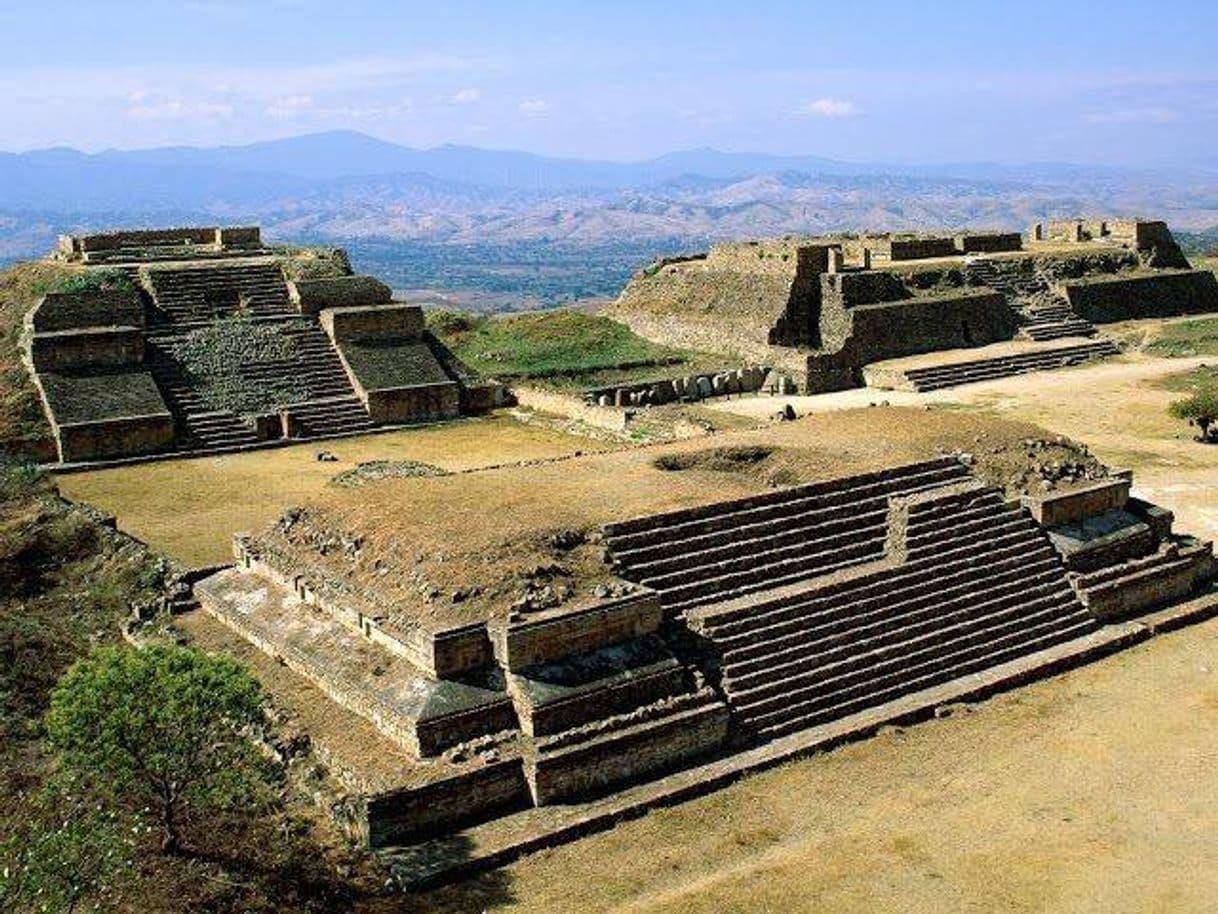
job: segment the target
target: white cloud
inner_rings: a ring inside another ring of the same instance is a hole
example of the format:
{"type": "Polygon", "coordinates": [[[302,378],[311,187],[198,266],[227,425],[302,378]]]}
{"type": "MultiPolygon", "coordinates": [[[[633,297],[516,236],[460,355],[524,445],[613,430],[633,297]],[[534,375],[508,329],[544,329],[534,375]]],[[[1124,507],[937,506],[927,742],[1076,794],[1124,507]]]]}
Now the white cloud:
{"type": "Polygon", "coordinates": [[[451,95],[447,100],[454,104],[471,104],[481,100],[481,90],[477,88],[464,88],[451,95]]]}
{"type": "Polygon", "coordinates": [[[518,108],[519,112],[527,116],[540,116],[549,112],[551,107],[549,102],[543,98],[536,97],[523,100],[519,103],[518,108]]]}
{"type": "Polygon", "coordinates": [[[315,106],[313,96],[305,94],[295,94],[276,100],[266,107],[266,115],[278,119],[290,119],[310,112],[315,106]]]}
{"type": "Polygon", "coordinates": [[[210,101],[186,102],[179,99],[160,95],[143,90],[135,90],[128,93],[126,99],[128,103],[126,114],[129,118],[139,121],[157,121],[190,119],[201,120],[213,120],[229,118],[235,111],[231,104],[210,101]]]}
{"type": "Polygon", "coordinates": [[[842,118],[854,116],[859,112],[856,104],[852,101],[827,97],[817,99],[806,104],[799,109],[799,113],[809,115],[832,118],[842,118]]]}

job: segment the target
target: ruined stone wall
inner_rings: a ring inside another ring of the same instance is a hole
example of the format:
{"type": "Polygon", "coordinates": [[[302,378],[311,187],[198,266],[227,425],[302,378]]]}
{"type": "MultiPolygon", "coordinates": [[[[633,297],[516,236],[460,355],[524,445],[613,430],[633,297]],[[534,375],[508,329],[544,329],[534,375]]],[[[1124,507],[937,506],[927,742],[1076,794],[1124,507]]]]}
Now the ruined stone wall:
{"type": "Polygon", "coordinates": [[[603,793],[614,786],[636,780],[645,775],[653,777],[666,770],[682,766],[722,745],[727,735],[729,715],[726,707],[721,704],[689,716],[676,715],[651,728],[640,727],[610,742],[601,743],[593,740],[575,745],[566,750],[528,760],[528,776],[535,803],[544,805],[603,793]]]}
{"type": "Polygon", "coordinates": [[[588,651],[627,639],[656,631],[662,622],[662,613],[658,596],[652,592],[638,596],[611,602],[598,603],[580,610],[562,613],[546,618],[512,621],[490,633],[496,657],[501,665],[510,670],[519,670],[534,664],[588,651]]]}
{"type": "Polygon", "coordinates": [[[814,393],[855,387],[862,383],[861,366],[871,362],[946,349],[973,347],[1011,339],[1018,328],[1018,318],[1000,293],[967,289],[936,296],[927,296],[840,309],[822,318],[822,333],[839,344],[808,357],[807,390],[814,393]]]}
{"type": "Polygon", "coordinates": [[[174,422],[171,415],[163,414],[125,417],[55,425],[54,429],[58,443],[60,460],[64,462],[79,462],[112,459],[164,451],[172,447],[175,435],[174,422]]]}
{"type": "Polygon", "coordinates": [[[882,237],[871,239],[864,239],[863,246],[870,251],[874,263],[881,263],[954,256],[958,253],[954,237],[936,237],[902,238],[882,237]]]}
{"type": "Polygon", "coordinates": [[[415,787],[368,797],[365,803],[366,840],[372,849],[400,844],[412,838],[434,835],[436,830],[449,830],[487,817],[529,805],[529,793],[520,758],[510,758],[446,779],[415,787]]]}
{"type": "Polygon", "coordinates": [[[392,291],[388,286],[371,276],[353,275],[347,276],[307,279],[297,279],[288,283],[289,297],[302,314],[315,315],[326,309],[386,304],[392,300],[392,291]]]}
{"type": "Polygon", "coordinates": [[[141,329],[116,327],[33,334],[27,341],[29,359],[37,371],[67,371],[83,369],[112,368],[143,363],[145,349],[144,335],[141,329]]]}
{"type": "Polygon", "coordinates": [[[1022,236],[1018,233],[1009,233],[992,232],[988,233],[967,233],[955,235],[954,245],[958,252],[965,253],[992,253],[1018,251],[1022,249],[1022,236]]]}
{"type": "Polygon", "coordinates": [[[1203,270],[1165,271],[1093,277],[1067,281],[1062,284],[1063,290],[1075,312],[1085,319],[1097,323],[1152,317],[1161,317],[1218,312],[1218,282],[1212,272],[1203,270]]]}
{"type": "Polygon", "coordinates": [[[1128,500],[1133,476],[1127,472],[1088,485],[1059,492],[1023,496],[1021,504],[1039,524],[1048,528],[1080,520],[1113,510],[1124,508],[1128,500]]]}
{"type": "Polygon", "coordinates": [[[143,327],[145,323],[144,305],[134,293],[121,291],[91,291],[75,293],[55,292],[49,293],[25,316],[25,325],[28,330],[36,333],[111,326],[143,327]]]}
{"type": "Polygon", "coordinates": [[[414,387],[363,390],[362,399],[370,415],[376,422],[384,424],[399,424],[441,420],[455,418],[461,412],[460,393],[457,383],[453,382],[446,384],[422,385],[414,387]]]}

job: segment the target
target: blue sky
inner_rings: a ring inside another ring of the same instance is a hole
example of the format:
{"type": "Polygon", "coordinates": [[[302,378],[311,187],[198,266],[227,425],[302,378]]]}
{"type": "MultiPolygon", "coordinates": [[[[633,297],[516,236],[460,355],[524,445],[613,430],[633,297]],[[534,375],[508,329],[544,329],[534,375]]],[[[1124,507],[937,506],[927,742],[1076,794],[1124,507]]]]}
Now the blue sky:
{"type": "Polygon", "coordinates": [[[709,2],[379,2],[319,0],[210,0],[37,4],[23,0],[0,0],[0,26],[5,52],[0,61],[0,148],[15,151],[63,144],[85,149],[242,143],[327,129],[353,129],[422,148],[449,142],[584,157],[631,159],[689,147],[820,155],[858,161],[1070,161],[1152,165],[1218,160],[1218,11],[1211,0],[958,2],[869,0],[865,3],[709,2]]]}

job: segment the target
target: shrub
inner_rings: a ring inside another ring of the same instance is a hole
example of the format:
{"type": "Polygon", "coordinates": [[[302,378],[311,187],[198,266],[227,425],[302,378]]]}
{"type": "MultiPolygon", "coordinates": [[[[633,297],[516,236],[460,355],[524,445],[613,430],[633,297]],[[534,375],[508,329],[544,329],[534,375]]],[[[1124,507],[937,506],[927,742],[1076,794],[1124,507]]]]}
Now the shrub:
{"type": "Polygon", "coordinates": [[[40,286],[41,292],[76,293],[119,291],[134,291],[134,287],[126,274],[119,270],[111,269],[100,269],[80,272],[67,275],[40,286]]]}
{"type": "Polygon", "coordinates": [[[1203,387],[1184,399],[1173,401],[1169,406],[1169,412],[1174,418],[1186,420],[1199,429],[1199,441],[1211,441],[1211,426],[1218,423],[1218,387],[1203,387]]]}
{"type": "Polygon", "coordinates": [[[261,694],[257,682],[234,661],[175,646],[153,646],[138,650],[124,647],[103,647],[82,658],[69,669],[53,693],[45,720],[46,734],[62,770],[76,776],[121,808],[151,808],[161,829],[163,851],[173,853],[181,847],[181,826],[193,811],[247,806],[258,800],[267,775],[248,735],[261,721],[261,694]]]}

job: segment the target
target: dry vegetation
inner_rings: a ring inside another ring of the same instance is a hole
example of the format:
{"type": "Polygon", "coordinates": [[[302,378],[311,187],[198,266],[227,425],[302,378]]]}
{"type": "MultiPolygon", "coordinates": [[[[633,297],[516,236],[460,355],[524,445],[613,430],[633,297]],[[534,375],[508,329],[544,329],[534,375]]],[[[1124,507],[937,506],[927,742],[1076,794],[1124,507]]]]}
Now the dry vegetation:
{"type": "Polygon", "coordinates": [[[20,358],[19,343],[25,313],[33,307],[46,289],[79,270],[60,264],[48,262],[31,262],[17,264],[0,271],[0,447],[7,450],[22,451],[21,442],[30,441],[33,445],[50,440],[50,430],[46,422],[38,395],[20,358]]]}

